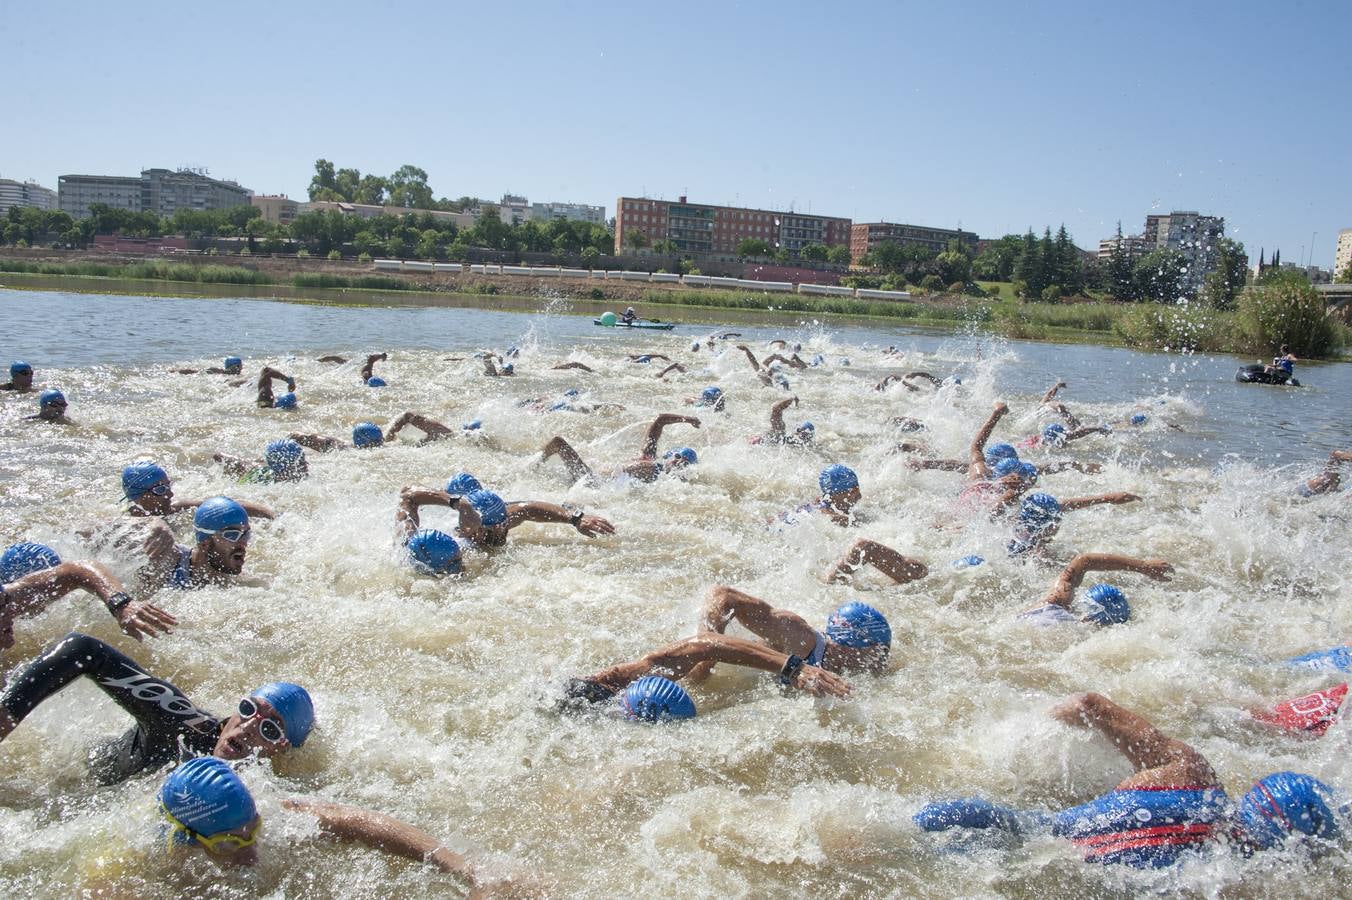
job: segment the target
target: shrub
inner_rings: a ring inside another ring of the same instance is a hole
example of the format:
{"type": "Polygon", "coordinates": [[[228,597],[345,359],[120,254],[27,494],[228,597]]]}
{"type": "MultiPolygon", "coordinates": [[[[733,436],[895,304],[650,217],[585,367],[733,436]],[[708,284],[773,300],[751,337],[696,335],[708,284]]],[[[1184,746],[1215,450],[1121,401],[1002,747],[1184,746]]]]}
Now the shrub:
{"type": "Polygon", "coordinates": [[[473,293],[483,295],[495,295],[499,293],[499,289],[497,285],[490,282],[481,282],[472,286],[470,290],[473,293]]]}
{"type": "Polygon", "coordinates": [[[963,293],[966,284],[962,281],[954,281],[947,286],[946,291],[947,293],[959,295],[963,293]]]}
{"type": "Polygon", "coordinates": [[[1050,285],[1041,291],[1041,300],[1045,302],[1057,302],[1061,299],[1062,291],[1060,287],[1056,285],[1050,285]]]}
{"type": "Polygon", "coordinates": [[[997,299],[1001,296],[1001,287],[997,284],[991,284],[986,289],[986,294],[991,297],[997,299]]]}
{"type": "Polygon", "coordinates": [[[243,257],[252,256],[251,252],[247,246],[245,247],[241,247],[238,253],[239,256],[243,257]]]}
{"type": "Polygon", "coordinates": [[[598,287],[594,287],[589,291],[588,295],[590,299],[598,301],[606,299],[606,295],[602,289],[598,287]]]}
{"type": "Polygon", "coordinates": [[[311,255],[307,248],[303,247],[298,250],[296,254],[298,258],[309,258],[311,255]]]}
{"type": "Polygon", "coordinates": [[[1127,344],[1147,348],[1188,352],[1196,350],[1210,351],[1219,350],[1228,344],[1225,319],[1207,308],[1185,304],[1150,304],[1135,307],[1118,321],[1115,329],[1127,344]]]}
{"type": "Polygon", "coordinates": [[[927,292],[937,292],[943,290],[943,283],[939,276],[935,274],[929,274],[922,278],[919,287],[927,292]]]}
{"type": "Polygon", "coordinates": [[[1241,294],[1237,316],[1240,344],[1244,350],[1268,355],[1285,343],[1297,357],[1325,357],[1338,344],[1337,332],[1326,313],[1326,304],[1320,292],[1310,284],[1294,281],[1284,281],[1252,288],[1241,294]]]}
{"type": "Polygon", "coordinates": [[[336,249],[331,249],[327,255],[327,259],[332,260],[342,260],[342,254],[340,250],[336,249]]]}
{"type": "Polygon", "coordinates": [[[373,258],[369,252],[361,252],[357,258],[358,262],[364,264],[368,264],[372,262],[373,258]]]}

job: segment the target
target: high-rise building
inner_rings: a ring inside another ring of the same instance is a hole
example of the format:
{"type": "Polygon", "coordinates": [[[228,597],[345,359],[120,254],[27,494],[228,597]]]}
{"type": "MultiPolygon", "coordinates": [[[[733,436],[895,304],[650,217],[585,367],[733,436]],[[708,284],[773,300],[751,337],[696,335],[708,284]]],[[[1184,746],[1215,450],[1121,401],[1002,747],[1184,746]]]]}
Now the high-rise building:
{"type": "Polygon", "coordinates": [[[676,201],[623,197],[617,201],[615,246],[618,254],[633,246],[636,235],[641,235],[641,245],[645,246],[661,240],[670,240],[685,254],[735,254],[740,243],[748,239],[764,240],[772,249],[783,249],[794,258],[806,245],[847,246],[850,238],[850,220],[791,211],[787,212],[689,203],[684,195],[676,201]]]}
{"type": "Polygon", "coordinates": [[[141,211],[141,179],[137,177],[81,175],[61,175],[58,180],[58,207],[78,220],[91,216],[90,206],[94,204],[101,204],[114,208],[137,212],[141,211]]]}
{"type": "Polygon", "coordinates": [[[0,179],[0,216],[5,215],[11,207],[32,208],[43,210],[51,210],[57,207],[57,193],[33,182],[23,182],[7,179],[0,179]]]}
{"type": "Polygon", "coordinates": [[[1182,285],[1186,293],[1195,294],[1201,289],[1207,275],[1216,269],[1219,263],[1218,242],[1224,235],[1224,221],[1222,217],[1204,216],[1194,211],[1174,211],[1167,215],[1147,215],[1143,238],[1150,249],[1170,249],[1181,253],[1187,262],[1182,285]]]}
{"type": "MultiPolygon", "coordinates": [[[[1129,257],[1137,258],[1154,249],[1153,244],[1148,245],[1144,235],[1123,235],[1120,239],[1121,244],[1129,257]]],[[[1105,260],[1110,259],[1119,244],[1119,237],[1115,235],[1100,240],[1097,255],[1098,260],[1105,260]]]]}
{"type": "Polygon", "coordinates": [[[605,225],[605,207],[573,203],[548,202],[550,203],[531,203],[529,214],[530,220],[549,221],[559,220],[582,221],[605,225]]]}
{"type": "Polygon", "coordinates": [[[1334,270],[1336,278],[1352,270],[1352,229],[1344,229],[1339,232],[1336,249],[1334,270]]]}
{"type": "Polygon", "coordinates": [[[90,216],[90,206],[96,203],[134,212],[151,212],[160,217],[171,217],[178,209],[209,210],[249,205],[250,192],[234,182],[213,179],[200,172],[186,170],[144,169],[139,177],[76,175],[62,175],[58,181],[59,207],[77,219],[90,216]]]}
{"type": "Polygon", "coordinates": [[[975,251],[979,237],[974,233],[959,230],[883,222],[854,224],[851,230],[850,245],[852,259],[856,262],[866,253],[885,243],[919,246],[936,253],[946,251],[949,240],[955,240],[975,251]]]}

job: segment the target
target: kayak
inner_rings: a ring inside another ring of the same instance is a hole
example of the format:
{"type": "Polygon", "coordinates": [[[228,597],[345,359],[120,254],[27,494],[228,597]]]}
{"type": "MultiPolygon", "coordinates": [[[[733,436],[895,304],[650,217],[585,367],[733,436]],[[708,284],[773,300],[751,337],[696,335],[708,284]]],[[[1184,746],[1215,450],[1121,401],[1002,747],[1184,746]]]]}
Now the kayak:
{"type": "Polygon", "coordinates": [[[594,319],[594,324],[603,327],[610,327],[655,330],[671,330],[675,327],[675,323],[669,323],[650,321],[637,321],[633,323],[626,323],[618,319],[614,322],[608,323],[599,319],[594,319]]]}
{"type": "Polygon", "coordinates": [[[1257,383],[1281,385],[1301,386],[1299,381],[1284,371],[1267,372],[1262,364],[1245,365],[1236,371],[1235,380],[1242,383],[1257,383]]]}

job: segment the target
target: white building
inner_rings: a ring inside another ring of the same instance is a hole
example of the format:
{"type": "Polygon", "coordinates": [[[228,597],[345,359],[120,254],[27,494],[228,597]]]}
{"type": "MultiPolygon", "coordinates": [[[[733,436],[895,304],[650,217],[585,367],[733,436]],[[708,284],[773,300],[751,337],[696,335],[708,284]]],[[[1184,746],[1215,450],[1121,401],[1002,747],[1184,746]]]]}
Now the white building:
{"type": "Polygon", "coordinates": [[[0,216],[5,215],[11,207],[32,208],[43,210],[54,210],[57,205],[57,193],[33,182],[23,182],[7,179],[0,179],[0,216]]]}
{"type": "Polygon", "coordinates": [[[535,203],[530,206],[529,219],[543,221],[565,220],[589,222],[605,226],[605,207],[574,203],[548,202],[550,203],[535,203]]]}
{"type": "Polygon", "coordinates": [[[1150,249],[1172,249],[1182,254],[1187,263],[1183,283],[1185,291],[1194,294],[1200,291],[1208,274],[1216,269],[1219,264],[1218,242],[1224,235],[1224,221],[1222,217],[1204,216],[1194,211],[1174,211],[1167,215],[1148,215],[1143,238],[1150,249]]]}
{"type": "Polygon", "coordinates": [[[1352,267],[1352,229],[1344,229],[1339,232],[1335,257],[1334,270],[1337,276],[1341,276],[1352,267]]]}
{"type": "MultiPolygon", "coordinates": [[[[1153,249],[1153,244],[1149,245],[1143,235],[1124,236],[1120,240],[1129,257],[1138,258],[1153,249]]],[[[1119,242],[1118,235],[1100,240],[1097,255],[1098,260],[1107,260],[1111,258],[1119,242]]]]}

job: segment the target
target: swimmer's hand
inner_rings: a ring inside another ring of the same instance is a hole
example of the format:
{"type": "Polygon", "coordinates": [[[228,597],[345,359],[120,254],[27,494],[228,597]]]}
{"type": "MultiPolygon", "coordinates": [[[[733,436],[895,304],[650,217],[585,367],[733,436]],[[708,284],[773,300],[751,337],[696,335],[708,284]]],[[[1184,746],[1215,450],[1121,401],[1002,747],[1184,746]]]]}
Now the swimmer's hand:
{"type": "Polygon", "coordinates": [[[593,515],[583,515],[576,527],[577,531],[588,537],[594,537],[600,534],[615,535],[615,529],[612,523],[602,517],[593,515]]]}
{"type": "Polygon", "coordinates": [[[1101,695],[1090,692],[1083,692],[1069,697],[1049,710],[1049,714],[1056,720],[1073,727],[1089,727],[1094,705],[1101,699],[1101,695]]]}
{"type": "Polygon", "coordinates": [[[1006,403],[1002,401],[995,401],[993,408],[995,412],[1002,414],[1008,412],[1008,407],[1006,403]]]}
{"type": "Polygon", "coordinates": [[[851,695],[852,687],[848,681],[840,676],[815,666],[805,665],[796,673],[792,686],[815,696],[829,696],[845,699],[851,695]]]}
{"type": "Polygon", "coordinates": [[[1087,474],[1100,474],[1102,471],[1102,465],[1094,462],[1082,463],[1083,472],[1087,474]]]}
{"type": "Polygon", "coordinates": [[[146,601],[133,601],[122,608],[115,615],[121,629],[126,634],[141,642],[145,636],[154,636],[171,633],[172,627],[177,624],[176,618],[164,610],[146,601]]]}
{"type": "Polygon", "coordinates": [[[1122,504],[1139,501],[1143,499],[1138,495],[1126,492],[1117,492],[1106,495],[1109,503],[1118,504],[1122,504]]]}
{"type": "Polygon", "coordinates": [[[666,413],[658,416],[657,421],[663,426],[671,424],[680,423],[689,424],[696,428],[700,427],[700,421],[698,417],[671,413],[666,413]]]}
{"type": "Polygon", "coordinates": [[[1140,573],[1156,581],[1169,581],[1174,568],[1171,564],[1162,559],[1151,559],[1145,561],[1145,564],[1139,569],[1140,573]]]}

